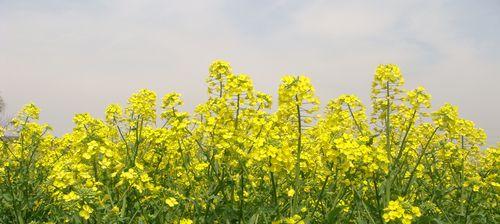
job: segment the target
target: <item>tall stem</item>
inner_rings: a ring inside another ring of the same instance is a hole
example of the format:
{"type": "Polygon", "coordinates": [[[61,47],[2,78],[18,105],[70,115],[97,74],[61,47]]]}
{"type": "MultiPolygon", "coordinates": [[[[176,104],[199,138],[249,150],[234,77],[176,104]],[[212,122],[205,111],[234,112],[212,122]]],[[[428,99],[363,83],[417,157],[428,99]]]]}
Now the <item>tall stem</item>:
{"type": "Polygon", "coordinates": [[[295,184],[294,189],[295,193],[293,203],[291,209],[292,209],[291,214],[294,215],[296,211],[299,204],[300,194],[300,165],[302,146],[301,141],[302,143],[302,131],[301,118],[300,103],[297,95],[295,95],[296,107],[297,117],[298,129],[297,150],[295,166],[295,184]]]}
{"type": "Polygon", "coordinates": [[[347,103],[347,107],[351,116],[351,117],[357,128],[360,133],[360,135],[363,135],[363,131],[361,127],[357,121],[352,110],[351,106],[348,104],[347,103]]]}
{"type": "MultiPolygon", "coordinates": [[[[386,139],[386,150],[389,161],[393,162],[392,161],[391,148],[390,127],[391,129],[390,122],[390,116],[391,108],[390,95],[389,82],[386,82],[386,102],[387,106],[386,111],[385,125],[386,139]]],[[[385,193],[384,208],[390,200],[391,194],[392,170],[392,166],[390,166],[389,169],[388,177],[386,178],[385,187],[385,193]]]]}
{"type": "Polygon", "coordinates": [[[406,195],[407,194],[410,187],[414,180],[414,176],[417,169],[420,164],[421,161],[426,152],[427,149],[436,133],[438,129],[439,128],[435,128],[433,132],[427,141],[421,152],[413,169],[411,172],[408,183],[406,185],[404,189],[404,195],[406,195]]]}
{"type": "MultiPolygon", "coordinates": [[[[244,214],[243,210],[244,204],[244,164],[241,158],[239,159],[240,167],[240,183],[239,202],[239,215],[240,223],[242,223],[244,218],[244,214]]],[[[239,115],[240,107],[240,94],[238,94],[237,97],[237,107],[235,115],[235,121],[234,128],[235,134],[238,130],[239,115]]]]}
{"type": "MultiPolygon", "coordinates": [[[[270,173],[272,185],[272,196],[274,204],[276,211],[277,218],[278,220],[281,216],[278,202],[277,193],[277,189],[276,191],[277,186],[276,185],[276,181],[274,175],[275,174],[271,171],[270,173]]],[[[271,166],[271,163],[270,164],[271,166]]]]}
{"type": "Polygon", "coordinates": [[[386,85],[386,102],[387,106],[386,111],[385,128],[386,136],[386,149],[389,159],[392,159],[391,150],[390,131],[391,126],[390,125],[390,114],[391,110],[390,105],[391,107],[390,97],[389,82],[387,82],[386,85]]]}

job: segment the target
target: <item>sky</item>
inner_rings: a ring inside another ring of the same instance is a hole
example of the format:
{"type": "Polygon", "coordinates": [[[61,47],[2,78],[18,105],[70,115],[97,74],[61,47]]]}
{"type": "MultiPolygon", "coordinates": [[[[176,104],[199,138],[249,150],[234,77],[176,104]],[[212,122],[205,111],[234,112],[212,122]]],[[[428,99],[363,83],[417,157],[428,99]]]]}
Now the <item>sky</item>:
{"type": "Polygon", "coordinates": [[[97,117],[103,117],[105,107],[112,103],[125,104],[128,97],[141,88],[153,89],[160,96],[173,91],[181,93],[185,102],[184,110],[189,111],[207,99],[205,81],[210,63],[217,58],[230,61],[235,73],[249,74],[253,79],[256,89],[276,96],[281,77],[287,74],[302,74],[310,77],[323,104],[341,94],[357,94],[368,107],[371,82],[377,65],[384,63],[399,64],[406,81],[405,89],[423,86],[433,95],[433,108],[437,108],[447,102],[457,105],[462,117],[472,120],[487,132],[490,144],[500,140],[500,12],[500,0],[467,1],[463,0],[354,1],[218,0],[211,1],[95,0],[0,0],[0,94],[8,107],[1,117],[12,117],[26,103],[33,102],[41,108],[41,121],[51,124],[56,135],[71,131],[73,114],[87,112],[97,117]]]}

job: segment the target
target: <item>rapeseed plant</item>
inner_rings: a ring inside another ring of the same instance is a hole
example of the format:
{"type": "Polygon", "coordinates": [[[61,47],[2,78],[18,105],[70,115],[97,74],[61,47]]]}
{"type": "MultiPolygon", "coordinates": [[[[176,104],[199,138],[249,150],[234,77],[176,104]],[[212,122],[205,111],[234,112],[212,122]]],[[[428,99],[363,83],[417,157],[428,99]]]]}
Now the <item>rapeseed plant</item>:
{"type": "Polygon", "coordinates": [[[217,60],[210,66],[207,80],[209,100],[197,106],[192,114],[179,110],[183,102],[180,93],[165,94],[157,107],[157,93],[143,89],[132,95],[126,105],[112,104],[105,109],[104,119],[96,118],[87,113],[74,115],[74,130],[58,138],[50,134],[50,126],[38,123],[40,109],[33,104],[27,104],[8,126],[0,128],[0,223],[289,223],[496,223],[500,221],[498,203],[500,199],[500,145],[484,149],[486,134],[471,121],[460,118],[457,107],[446,104],[435,111],[431,111],[431,96],[422,86],[412,90],[403,90],[404,80],[399,68],[392,64],[377,66],[371,88],[372,109],[370,115],[360,99],[353,95],[342,95],[326,103],[323,113],[311,82],[306,76],[286,75],[278,87],[278,109],[271,111],[272,99],[270,95],[256,91],[249,76],[245,74],[234,74],[229,62],[217,60]],[[4,133],[13,134],[15,138],[6,138],[4,133]]]}

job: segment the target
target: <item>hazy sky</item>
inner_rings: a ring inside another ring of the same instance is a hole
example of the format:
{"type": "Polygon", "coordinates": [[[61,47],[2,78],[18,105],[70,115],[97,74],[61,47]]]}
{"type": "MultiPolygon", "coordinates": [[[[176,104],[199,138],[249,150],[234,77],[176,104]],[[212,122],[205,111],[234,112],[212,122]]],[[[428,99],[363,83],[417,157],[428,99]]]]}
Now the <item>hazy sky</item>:
{"type": "Polygon", "coordinates": [[[323,1],[247,0],[190,1],[110,0],[106,1],[48,0],[0,0],[0,92],[8,107],[3,116],[13,116],[25,103],[33,102],[42,108],[41,120],[52,125],[57,135],[70,130],[74,113],[88,112],[102,118],[104,108],[111,103],[125,103],[129,95],[141,88],[153,89],[159,96],[172,91],[181,92],[186,102],[185,110],[189,110],[206,99],[205,80],[210,62],[218,58],[230,61],[236,73],[251,74],[257,89],[275,95],[281,78],[285,74],[305,74],[311,78],[323,103],[343,93],[354,93],[368,103],[371,82],[376,66],[381,63],[398,63],[405,77],[407,90],[422,85],[433,95],[433,107],[437,108],[445,102],[459,105],[461,116],[473,120],[489,134],[489,143],[500,139],[500,0],[462,1],[453,0],[405,1],[323,1]]]}

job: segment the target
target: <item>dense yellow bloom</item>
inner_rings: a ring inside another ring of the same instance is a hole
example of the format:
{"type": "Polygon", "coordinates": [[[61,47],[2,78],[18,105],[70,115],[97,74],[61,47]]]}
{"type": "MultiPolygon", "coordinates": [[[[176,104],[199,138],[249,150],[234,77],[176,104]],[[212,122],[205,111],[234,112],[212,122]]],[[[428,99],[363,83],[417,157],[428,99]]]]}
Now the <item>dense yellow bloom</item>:
{"type": "Polygon", "coordinates": [[[210,75],[211,76],[217,79],[221,79],[221,77],[230,76],[228,75],[232,74],[232,69],[228,62],[221,60],[215,60],[211,65],[209,69],[210,75]]]}
{"type": "Polygon", "coordinates": [[[127,180],[134,180],[137,176],[137,174],[133,168],[132,168],[127,171],[123,173],[122,173],[121,177],[127,180]]]}
{"type": "Polygon", "coordinates": [[[156,117],[156,93],[146,89],[142,89],[137,93],[134,94],[129,98],[128,103],[127,112],[129,116],[138,116],[141,120],[148,121],[153,121],[156,117]]]}
{"type": "Polygon", "coordinates": [[[402,76],[401,72],[398,66],[394,64],[385,64],[383,65],[379,65],[376,70],[374,79],[375,80],[373,81],[379,85],[386,85],[387,82],[391,83],[395,83],[399,85],[400,85],[404,84],[404,80],[402,76]]]}
{"type": "Polygon", "coordinates": [[[38,119],[39,117],[40,111],[41,110],[32,103],[25,105],[23,109],[22,110],[22,114],[27,117],[29,117],[33,119],[38,119]]]}
{"type": "Polygon", "coordinates": [[[431,100],[431,96],[427,93],[426,93],[424,88],[423,87],[419,87],[407,93],[408,100],[411,105],[413,108],[417,108],[421,106],[423,106],[427,108],[430,108],[431,106],[430,102],[431,100]]]}
{"type": "Polygon", "coordinates": [[[279,97],[279,104],[284,105],[290,103],[294,105],[300,105],[310,103],[314,105],[319,104],[319,100],[314,94],[315,90],[311,83],[310,79],[304,76],[296,76],[288,75],[282,78],[282,83],[278,91],[279,97]]]}
{"type": "Polygon", "coordinates": [[[113,123],[120,120],[123,112],[121,106],[118,104],[110,104],[106,109],[105,113],[106,117],[106,121],[110,123],[113,123]]]}
{"type": "Polygon", "coordinates": [[[461,118],[457,107],[447,104],[433,111],[431,107],[431,97],[422,86],[409,91],[403,89],[404,80],[398,67],[392,64],[380,65],[375,72],[371,94],[371,115],[360,99],[353,95],[341,95],[329,101],[322,112],[318,114],[320,103],[310,79],[304,76],[284,76],[278,90],[278,109],[272,110],[272,96],[255,90],[250,75],[234,73],[228,62],[217,60],[210,65],[207,81],[209,95],[207,101],[197,106],[193,113],[182,111],[183,102],[179,93],[169,93],[163,96],[157,112],[156,93],[143,89],[132,95],[126,105],[113,104],[106,107],[104,119],[93,117],[88,113],[76,114],[73,119],[74,127],[69,133],[56,137],[52,135],[50,126],[36,123],[41,111],[34,104],[27,104],[8,126],[0,127],[0,223],[303,223],[425,223],[431,220],[454,223],[497,223],[500,186],[500,145],[484,149],[486,134],[471,121],[461,118]]]}
{"type": "Polygon", "coordinates": [[[412,223],[412,220],[416,217],[420,217],[421,215],[420,209],[418,207],[412,206],[401,197],[400,197],[396,200],[390,201],[387,207],[385,208],[384,209],[384,213],[383,217],[385,222],[395,221],[396,220],[400,220],[402,223],[407,224],[412,223]]]}

